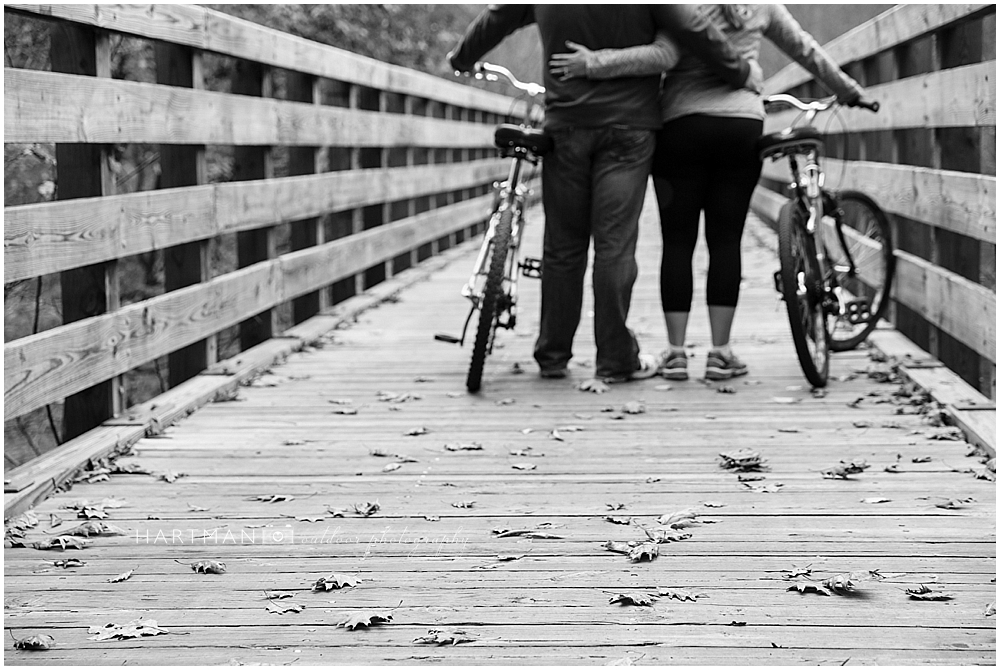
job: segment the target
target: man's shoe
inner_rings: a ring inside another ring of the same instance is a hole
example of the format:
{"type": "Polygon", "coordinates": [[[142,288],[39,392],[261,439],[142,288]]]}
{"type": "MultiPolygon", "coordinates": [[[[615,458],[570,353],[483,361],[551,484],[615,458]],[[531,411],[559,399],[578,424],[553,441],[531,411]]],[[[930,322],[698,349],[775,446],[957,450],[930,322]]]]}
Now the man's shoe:
{"type": "Polygon", "coordinates": [[[669,380],[687,380],[689,377],[687,367],[687,356],[685,352],[672,351],[664,357],[659,369],[660,376],[669,380]]]}
{"type": "Polygon", "coordinates": [[[540,369],[540,375],[542,379],[562,379],[566,378],[568,373],[566,367],[559,367],[557,368],[540,369]]]}
{"type": "Polygon", "coordinates": [[[639,380],[648,379],[656,375],[659,367],[659,361],[656,356],[649,354],[640,354],[639,359],[640,367],[628,373],[605,376],[600,379],[607,383],[622,383],[639,380]]]}
{"type": "Polygon", "coordinates": [[[745,375],[749,372],[747,366],[737,357],[733,354],[727,356],[717,351],[713,351],[708,354],[706,362],[705,378],[709,380],[724,380],[739,376],[745,375]]]}

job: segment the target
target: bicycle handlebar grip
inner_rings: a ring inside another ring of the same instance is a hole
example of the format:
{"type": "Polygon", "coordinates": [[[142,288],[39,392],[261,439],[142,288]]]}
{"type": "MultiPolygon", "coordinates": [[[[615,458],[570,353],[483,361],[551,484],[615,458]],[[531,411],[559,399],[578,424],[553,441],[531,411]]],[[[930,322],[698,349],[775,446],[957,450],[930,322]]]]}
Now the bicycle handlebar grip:
{"type": "Polygon", "coordinates": [[[880,105],[878,101],[870,100],[864,100],[862,99],[857,101],[856,106],[867,109],[873,112],[877,113],[880,109],[880,105]]]}

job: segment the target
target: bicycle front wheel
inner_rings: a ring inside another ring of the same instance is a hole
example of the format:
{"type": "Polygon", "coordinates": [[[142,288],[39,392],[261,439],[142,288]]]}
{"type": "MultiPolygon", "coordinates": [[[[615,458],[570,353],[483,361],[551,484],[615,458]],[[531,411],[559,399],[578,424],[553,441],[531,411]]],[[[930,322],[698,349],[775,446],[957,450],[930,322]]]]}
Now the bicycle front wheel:
{"type": "Polygon", "coordinates": [[[808,381],[815,387],[823,387],[827,383],[829,368],[829,345],[827,320],[823,302],[822,274],[818,266],[814,240],[805,230],[805,214],[795,201],[790,201],[781,208],[778,221],[781,287],[788,314],[793,340],[800,365],[808,381]]]}
{"type": "Polygon", "coordinates": [[[476,336],[466,385],[469,392],[474,393],[480,390],[486,356],[492,348],[498,321],[503,305],[503,287],[507,258],[511,245],[513,210],[505,209],[500,214],[494,230],[487,274],[482,297],[476,336]]]}
{"type": "Polygon", "coordinates": [[[887,310],[894,274],[894,259],[890,225],[887,216],[871,199],[862,193],[847,191],[838,196],[838,208],[824,224],[824,238],[828,261],[833,274],[832,283],[844,292],[841,302],[846,308],[845,313],[839,315],[833,324],[830,335],[830,347],[834,352],[854,349],[873,331],[887,310]]]}

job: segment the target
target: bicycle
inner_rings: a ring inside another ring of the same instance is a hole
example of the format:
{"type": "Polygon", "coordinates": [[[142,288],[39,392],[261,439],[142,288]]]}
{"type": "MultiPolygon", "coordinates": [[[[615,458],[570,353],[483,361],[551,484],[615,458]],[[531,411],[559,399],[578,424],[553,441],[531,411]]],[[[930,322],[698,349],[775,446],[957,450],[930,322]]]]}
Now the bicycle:
{"type": "Polygon", "coordinates": [[[525,162],[537,167],[542,156],[552,149],[552,139],[543,131],[532,127],[532,112],[535,107],[534,101],[545,93],[545,88],[537,84],[520,82],[507,68],[483,62],[476,65],[474,77],[496,82],[502,77],[529,98],[521,125],[502,123],[495,130],[494,143],[503,158],[511,158],[510,167],[505,181],[494,184],[494,199],[488,226],[469,280],[462,288],[461,295],[469,299],[472,305],[460,338],[442,334],[435,335],[435,339],[463,346],[469,325],[478,310],[479,315],[466,384],[468,391],[474,393],[480,391],[486,356],[492,351],[498,328],[513,329],[516,323],[517,305],[517,281],[520,275],[532,278],[541,278],[541,260],[533,258],[518,259],[520,244],[526,221],[524,215],[527,197],[530,193],[525,176],[525,162]]]}
{"type": "MultiPolygon", "coordinates": [[[[778,221],[780,270],[775,273],[775,287],[785,301],[798,360],[807,380],[815,387],[824,387],[828,382],[830,353],[851,350],[868,337],[888,307],[895,267],[891,233],[887,216],[871,198],[860,192],[848,190],[836,193],[824,189],[825,176],[820,161],[825,144],[821,133],[810,124],[818,113],[828,110],[837,102],[835,96],[806,103],[786,93],[765,97],[765,105],[788,105],[800,111],[789,127],[761,138],[757,146],[762,160],[788,157],[791,171],[791,198],[780,210],[778,221]]],[[[859,101],[856,105],[877,113],[879,105],[873,101],[859,101]]]]}

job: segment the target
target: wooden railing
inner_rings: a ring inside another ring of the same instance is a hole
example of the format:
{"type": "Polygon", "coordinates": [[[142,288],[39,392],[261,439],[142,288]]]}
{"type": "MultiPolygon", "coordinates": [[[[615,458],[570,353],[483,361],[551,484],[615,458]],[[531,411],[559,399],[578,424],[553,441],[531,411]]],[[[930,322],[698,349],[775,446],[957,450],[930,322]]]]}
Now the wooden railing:
{"type": "Polygon", "coordinates": [[[51,21],[51,71],[4,69],[4,143],[54,143],[58,173],[56,201],[4,208],[4,284],[59,273],[64,325],[5,343],[5,415],[8,420],[64,400],[66,440],[124,412],[122,374],[167,355],[171,387],[219,363],[219,332],[239,326],[239,351],[281,334],[283,313],[297,324],[334,304],[483,230],[491,201],[492,181],[505,175],[505,165],[491,148],[494,124],[523,114],[523,106],[509,98],[295,37],[200,7],[176,5],[5,5],[5,12],[51,21]],[[118,194],[110,166],[112,146],[127,143],[157,144],[160,173],[158,190],[118,194]],[[164,250],[163,294],[123,306],[118,267],[123,258],[164,250]],[[154,42],[156,84],[111,78],[109,38],[121,34],[154,42]],[[228,92],[206,90],[205,58],[234,58],[228,92]],[[237,268],[219,273],[209,262],[211,245],[235,233],[237,268]],[[233,168],[228,181],[208,183],[206,149],[231,151],[233,168]],[[278,226],[290,223],[288,250],[278,253],[278,226]]]}
{"type": "MultiPolygon", "coordinates": [[[[899,5],[828,44],[826,50],[883,105],[878,114],[848,108],[826,126],[828,187],[858,190],[871,195],[890,215],[897,249],[896,280],[890,317],[896,328],[989,397],[995,397],[996,349],[996,116],[995,5],[975,4],[899,5]]],[[[753,203],[757,213],[773,222],[788,193],[782,190],[789,169],[784,161],[767,164],[753,203]]],[[[767,81],[765,93],[789,92],[806,98],[828,95],[801,66],[791,65],[767,81]]],[[[771,132],[789,124],[789,111],[770,115],[764,128],[771,132]]]]}

